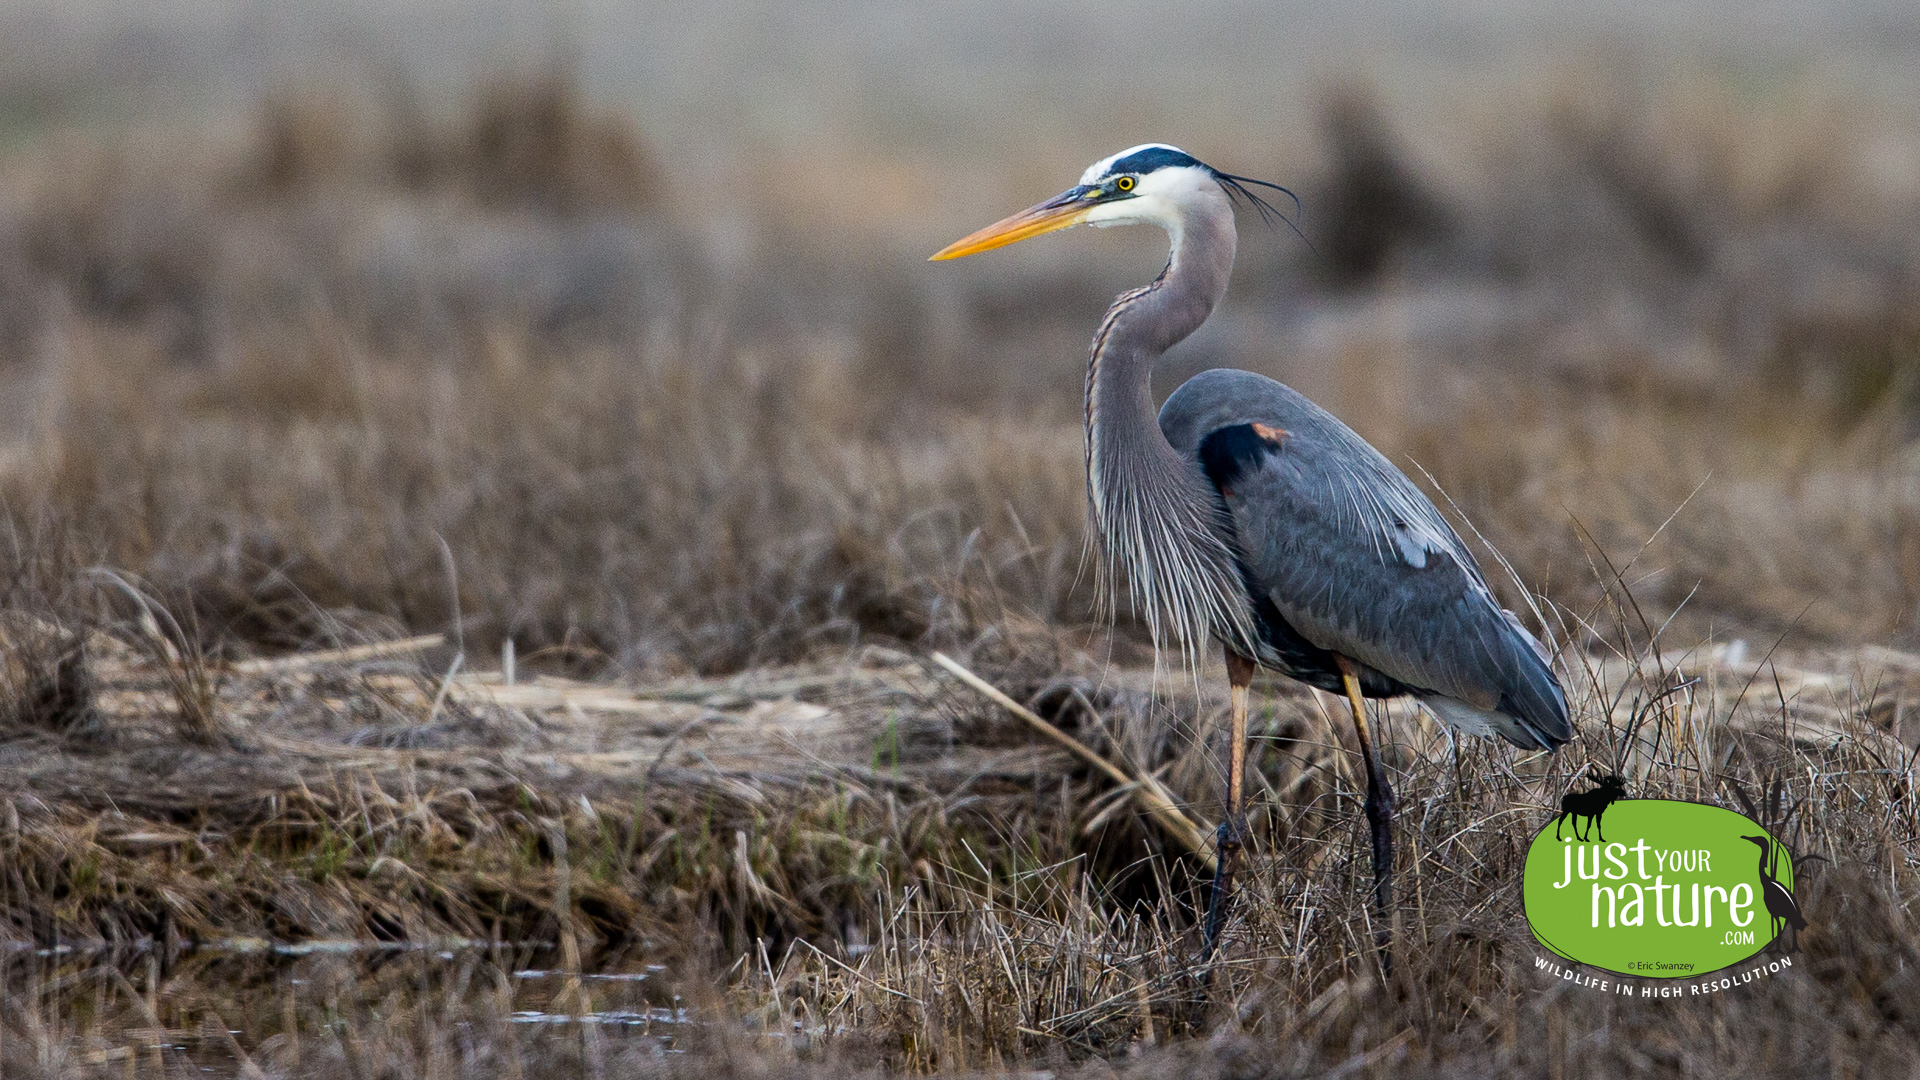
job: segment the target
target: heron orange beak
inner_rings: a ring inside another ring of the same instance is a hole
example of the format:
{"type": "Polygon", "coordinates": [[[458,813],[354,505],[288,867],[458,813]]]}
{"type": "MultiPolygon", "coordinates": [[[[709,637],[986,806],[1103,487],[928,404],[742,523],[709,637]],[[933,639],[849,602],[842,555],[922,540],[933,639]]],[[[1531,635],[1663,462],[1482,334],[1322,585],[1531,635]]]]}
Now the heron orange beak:
{"type": "Polygon", "coordinates": [[[1101,189],[1091,186],[1078,186],[1049,200],[979,230],[953,243],[931,256],[929,261],[949,260],[1012,244],[1019,241],[1081,223],[1096,205],[1101,189]]]}

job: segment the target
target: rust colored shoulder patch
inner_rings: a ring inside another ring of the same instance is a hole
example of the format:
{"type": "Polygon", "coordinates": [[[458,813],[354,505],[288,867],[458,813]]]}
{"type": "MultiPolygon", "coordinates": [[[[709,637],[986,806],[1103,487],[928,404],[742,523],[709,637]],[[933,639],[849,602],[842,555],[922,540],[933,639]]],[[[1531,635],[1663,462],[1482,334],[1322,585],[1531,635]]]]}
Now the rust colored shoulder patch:
{"type": "Polygon", "coordinates": [[[1251,426],[1254,434],[1264,441],[1278,448],[1292,434],[1286,430],[1259,423],[1253,423],[1251,426]]]}

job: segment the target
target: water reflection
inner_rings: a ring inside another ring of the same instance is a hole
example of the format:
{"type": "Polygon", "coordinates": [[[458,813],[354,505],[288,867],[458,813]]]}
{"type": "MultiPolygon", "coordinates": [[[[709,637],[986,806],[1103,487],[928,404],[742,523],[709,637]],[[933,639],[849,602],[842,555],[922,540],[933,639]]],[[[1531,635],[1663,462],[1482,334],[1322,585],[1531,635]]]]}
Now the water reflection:
{"type": "Polygon", "coordinates": [[[654,1008],[638,1012],[615,1009],[600,1010],[588,1013],[553,1013],[536,1010],[522,1010],[511,1014],[511,1020],[516,1023],[553,1024],[576,1023],[652,1028],[656,1025],[683,1027],[692,1023],[688,1010],[681,1008],[654,1008]]]}
{"type": "Polygon", "coordinates": [[[592,1029],[613,1040],[607,1047],[646,1055],[682,1053],[695,1026],[692,1010],[676,991],[669,967],[648,951],[601,956],[586,971],[570,972],[551,965],[558,952],[551,944],[445,940],[415,943],[339,940],[276,942],[255,938],[230,938],[166,952],[146,946],[113,950],[72,946],[0,946],[0,1012],[58,1041],[47,1052],[90,1066],[109,1061],[166,1062],[162,1071],[235,1075],[282,1072],[317,1053],[347,1062],[416,1052],[437,1033],[464,1047],[482,1035],[496,1053],[515,1053],[563,1031],[592,1029]]]}

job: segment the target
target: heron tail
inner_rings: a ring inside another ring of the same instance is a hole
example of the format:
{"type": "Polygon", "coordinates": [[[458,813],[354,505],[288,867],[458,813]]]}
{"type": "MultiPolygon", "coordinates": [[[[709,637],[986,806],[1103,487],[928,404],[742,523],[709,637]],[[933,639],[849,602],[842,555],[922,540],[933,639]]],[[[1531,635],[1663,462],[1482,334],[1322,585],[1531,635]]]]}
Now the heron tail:
{"type": "Polygon", "coordinates": [[[1565,692],[1552,669],[1549,655],[1540,641],[1527,631],[1512,612],[1502,610],[1510,632],[1511,651],[1514,661],[1507,688],[1496,708],[1512,717],[1525,728],[1538,748],[1552,750],[1570,741],[1574,733],[1565,692]]]}
{"type": "Polygon", "coordinates": [[[1478,735],[1496,735],[1523,749],[1553,750],[1571,740],[1573,732],[1566,695],[1552,669],[1545,649],[1511,612],[1504,612],[1508,632],[1500,643],[1505,654],[1501,657],[1498,702],[1491,710],[1444,695],[1424,695],[1421,700],[1437,717],[1455,729],[1478,735]]]}

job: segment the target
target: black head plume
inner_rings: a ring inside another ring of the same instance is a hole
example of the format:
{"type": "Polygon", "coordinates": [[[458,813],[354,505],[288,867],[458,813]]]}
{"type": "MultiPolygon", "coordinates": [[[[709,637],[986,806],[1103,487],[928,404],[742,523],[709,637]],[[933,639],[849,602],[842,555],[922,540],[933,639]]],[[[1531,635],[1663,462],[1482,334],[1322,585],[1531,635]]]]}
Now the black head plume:
{"type": "Polygon", "coordinates": [[[1286,187],[1269,182],[1225,172],[1210,166],[1205,166],[1233,202],[1238,203],[1244,201],[1256,211],[1264,222],[1282,221],[1313,250],[1317,251],[1296,222],[1303,214],[1303,206],[1297,195],[1286,187]],[[1249,185],[1265,188],[1279,192],[1292,202],[1295,214],[1290,218],[1258,193],[1250,189],[1249,185]]]}

